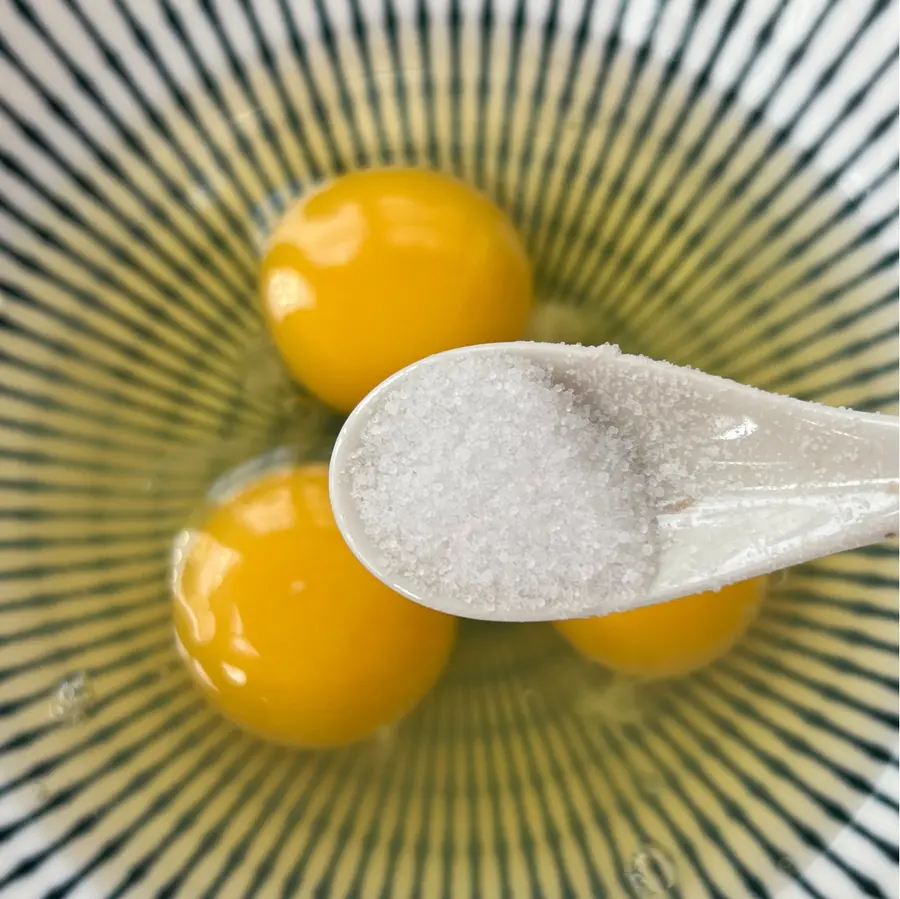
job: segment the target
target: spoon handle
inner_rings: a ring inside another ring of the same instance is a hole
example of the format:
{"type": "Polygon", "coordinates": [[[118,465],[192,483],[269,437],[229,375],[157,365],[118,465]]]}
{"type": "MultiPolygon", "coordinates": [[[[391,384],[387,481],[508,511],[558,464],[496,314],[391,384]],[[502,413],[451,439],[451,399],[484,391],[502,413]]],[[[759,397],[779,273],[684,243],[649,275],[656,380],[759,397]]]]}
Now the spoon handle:
{"type": "MultiPolygon", "coordinates": [[[[900,515],[900,419],[876,414],[836,410],[844,415],[834,415],[836,422],[846,419],[846,429],[834,428],[832,440],[836,454],[847,454],[848,466],[842,470],[843,478],[836,485],[840,489],[840,519],[846,522],[852,534],[853,548],[897,536],[898,515],[900,515]]],[[[851,540],[851,533],[845,534],[845,540],[851,540]]]]}
{"type": "Polygon", "coordinates": [[[747,442],[745,453],[734,440],[728,459],[706,483],[706,491],[690,505],[659,517],[659,533],[666,548],[653,594],[655,602],[670,599],[797,565],[821,557],[897,537],[900,502],[898,471],[900,420],[891,417],[816,406],[794,400],[782,406],[789,413],[783,422],[771,417],[747,442]]]}

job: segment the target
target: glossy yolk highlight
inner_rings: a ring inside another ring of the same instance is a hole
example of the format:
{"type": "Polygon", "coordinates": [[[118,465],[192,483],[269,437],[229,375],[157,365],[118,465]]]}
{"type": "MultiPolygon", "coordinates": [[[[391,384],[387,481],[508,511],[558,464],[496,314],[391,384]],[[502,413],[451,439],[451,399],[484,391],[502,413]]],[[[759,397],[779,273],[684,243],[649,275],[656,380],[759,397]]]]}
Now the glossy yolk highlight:
{"type": "Polygon", "coordinates": [[[431,354],[466,345],[519,339],[531,309],[532,287],[529,263],[519,237],[508,218],[478,191],[448,176],[428,171],[400,168],[359,171],[342,176],[301,200],[286,214],[272,236],[262,264],[261,293],[263,311],[274,340],[293,376],[326,404],[347,413],[380,382],[403,367],[431,354]]]}
{"type": "Polygon", "coordinates": [[[178,643],[197,681],[215,706],[240,725],[272,740],[309,747],[333,746],[362,739],[407,713],[435,683],[451,651],[456,631],[456,619],[413,603],[384,586],[357,561],[345,544],[335,524],[329,504],[326,466],[310,466],[269,474],[215,510],[189,546],[175,590],[175,624],[178,643]]]}
{"type": "Polygon", "coordinates": [[[755,579],[724,587],[718,592],[708,592],[630,611],[600,617],[556,622],[555,626],[570,643],[586,657],[620,673],[639,677],[660,678],[683,675],[703,667],[725,654],[737,641],[754,619],[764,595],[764,579],[755,579]]]}

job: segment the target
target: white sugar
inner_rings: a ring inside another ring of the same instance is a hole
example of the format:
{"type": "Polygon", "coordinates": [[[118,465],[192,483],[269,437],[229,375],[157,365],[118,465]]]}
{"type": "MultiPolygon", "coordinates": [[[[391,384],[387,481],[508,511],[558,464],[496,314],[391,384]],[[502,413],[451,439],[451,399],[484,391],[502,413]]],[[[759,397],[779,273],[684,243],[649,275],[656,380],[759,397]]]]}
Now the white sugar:
{"type": "Polygon", "coordinates": [[[345,472],[366,534],[379,551],[382,570],[407,582],[420,596],[441,596],[443,608],[468,616],[509,611],[511,617],[562,617],[640,605],[657,572],[656,483],[644,474],[636,442],[560,383],[543,367],[522,357],[486,354],[443,358],[439,364],[423,364],[408,375],[369,419],[345,472]]]}

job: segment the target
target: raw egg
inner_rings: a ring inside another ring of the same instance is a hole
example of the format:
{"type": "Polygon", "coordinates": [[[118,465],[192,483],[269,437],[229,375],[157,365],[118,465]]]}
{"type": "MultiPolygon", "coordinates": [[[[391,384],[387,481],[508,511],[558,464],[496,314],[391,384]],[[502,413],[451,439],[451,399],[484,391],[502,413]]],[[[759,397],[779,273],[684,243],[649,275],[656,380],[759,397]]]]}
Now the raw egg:
{"type": "Polygon", "coordinates": [[[334,521],[329,501],[326,466],[315,465],[274,472],[263,477],[214,510],[201,529],[192,536],[176,576],[174,612],[177,644],[193,675],[213,704],[236,723],[271,740],[308,747],[335,746],[363,739],[405,715],[433,687],[450,654],[456,634],[456,619],[413,603],[384,586],[359,563],[347,547],[334,521]]]}
{"type": "Polygon", "coordinates": [[[724,587],[718,592],[707,592],[626,612],[599,617],[555,622],[555,627],[584,656],[622,674],[647,678],[662,678],[684,675],[699,669],[721,657],[734,645],[755,618],[764,594],[764,579],[754,579],[724,587]]]}
{"type": "Polygon", "coordinates": [[[264,316],[279,351],[295,379],[332,408],[348,412],[380,382],[403,367],[434,353],[466,345],[514,340],[522,335],[532,304],[531,269],[520,238],[507,216],[475,189],[449,176],[424,170],[391,168],[357,171],[340,177],[300,199],[279,223],[269,242],[261,268],[261,299],[264,316]]]}

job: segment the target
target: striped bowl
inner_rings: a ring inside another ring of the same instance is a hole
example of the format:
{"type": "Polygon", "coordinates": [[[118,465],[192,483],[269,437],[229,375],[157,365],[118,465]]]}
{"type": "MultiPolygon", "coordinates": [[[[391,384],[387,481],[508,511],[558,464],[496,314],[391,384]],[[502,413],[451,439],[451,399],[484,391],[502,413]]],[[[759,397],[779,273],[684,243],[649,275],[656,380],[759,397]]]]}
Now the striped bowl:
{"type": "Polygon", "coordinates": [[[253,283],[260,240],[293,196],[329,174],[367,165],[414,164],[454,171],[487,191],[515,217],[534,259],[541,302],[532,330],[541,339],[606,342],[796,396],[873,411],[897,409],[897,4],[883,0],[0,0],[0,876],[0,897],[377,897],[831,899],[897,896],[897,548],[882,544],[805,566],[780,579],[760,621],[732,655],[698,676],[658,686],[618,680],[579,660],[547,626],[468,626],[445,680],[412,718],[370,744],[327,754],[291,752],[246,737],[204,706],[173,655],[167,585],[171,539],[221,475],[270,451],[324,459],[340,422],[288,383],[260,324],[253,283]]]}

